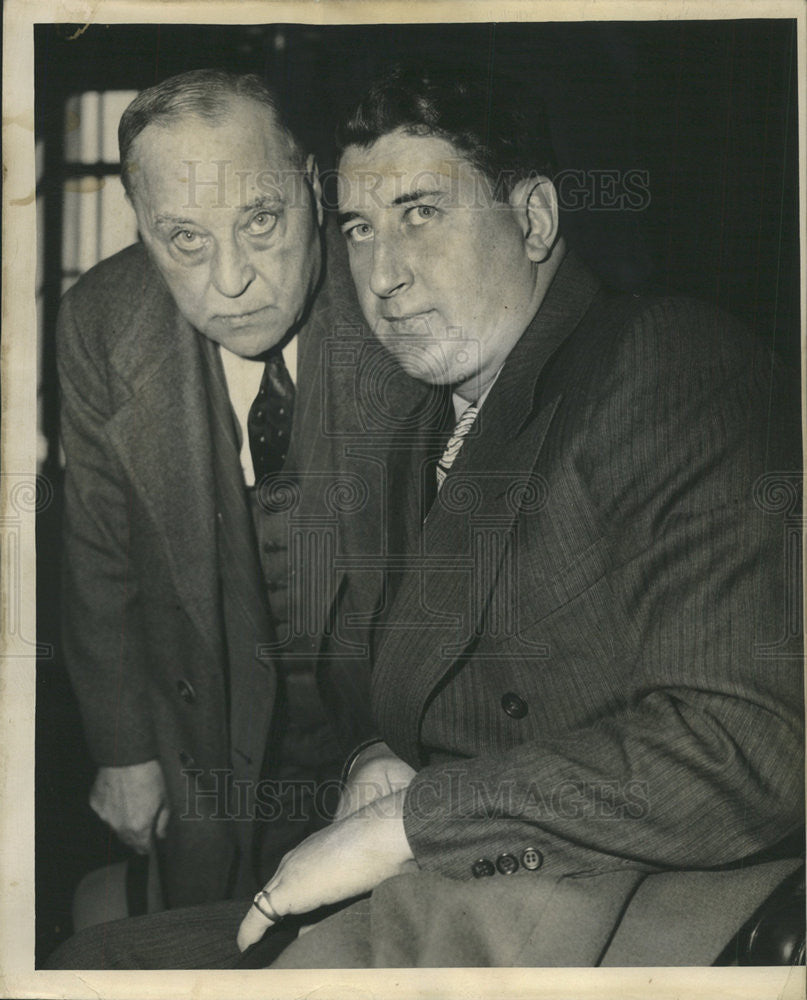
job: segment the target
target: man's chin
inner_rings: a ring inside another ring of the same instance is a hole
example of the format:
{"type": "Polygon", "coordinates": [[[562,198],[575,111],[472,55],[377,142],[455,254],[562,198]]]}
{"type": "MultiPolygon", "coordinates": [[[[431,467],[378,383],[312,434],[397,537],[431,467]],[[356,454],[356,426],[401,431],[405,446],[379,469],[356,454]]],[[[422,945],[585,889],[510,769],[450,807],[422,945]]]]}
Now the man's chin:
{"type": "Polygon", "coordinates": [[[410,376],[427,384],[438,385],[448,384],[454,381],[449,360],[441,342],[437,341],[430,341],[427,348],[422,341],[419,345],[410,344],[403,348],[400,343],[392,346],[388,342],[384,345],[387,349],[396,359],[401,368],[410,376]]]}
{"type": "Polygon", "coordinates": [[[285,338],[288,328],[273,325],[269,330],[265,325],[243,326],[234,329],[228,325],[224,326],[214,322],[203,331],[208,338],[213,340],[232,353],[245,358],[257,358],[278,345],[285,338]]]}

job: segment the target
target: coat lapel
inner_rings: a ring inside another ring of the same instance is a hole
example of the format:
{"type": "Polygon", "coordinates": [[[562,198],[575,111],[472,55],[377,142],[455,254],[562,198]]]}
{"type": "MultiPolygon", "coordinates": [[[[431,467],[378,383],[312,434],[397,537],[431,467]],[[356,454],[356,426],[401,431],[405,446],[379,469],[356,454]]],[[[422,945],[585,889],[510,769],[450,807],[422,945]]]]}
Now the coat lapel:
{"type": "Polygon", "coordinates": [[[155,527],[161,532],[178,598],[215,656],[221,654],[221,636],[217,597],[214,491],[207,397],[204,391],[204,363],[199,336],[179,314],[167,290],[155,273],[143,276],[144,299],[131,321],[129,334],[119,339],[110,362],[131,392],[108,422],[109,437],[155,527]]]}
{"type": "Polygon", "coordinates": [[[540,509],[545,486],[537,470],[540,452],[561,397],[539,379],[552,355],[576,327],[591,304],[600,285],[571,254],[559,270],[536,317],[509,356],[425,522],[417,549],[410,546],[409,567],[404,575],[386,623],[373,675],[373,709],[380,730],[395,734],[394,748],[405,760],[419,761],[418,726],[425,704],[436,684],[471,653],[484,616],[508,614],[506,577],[513,523],[523,509],[540,509]]]}
{"type": "Polygon", "coordinates": [[[330,632],[329,615],[340,588],[343,571],[333,563],[337,545],[331,544],[338,522],[340,488],[339,440],[326,427],[324,403],[326,358],[325,347],[329,329],[330,307],[328,289],[322,286],[317,294],[311,313],[304,327],[298,334],[298,369],[294,418],[289,453],[284,469],[297,483],[300,499],[290,513],[289,529],[299,544],[290,543],[290,553],[301,551],[305,563],[300,568],[304,574],[305,629],[312,649],[319,649],[324,635],[330,632]],[[316,567],[317,579],[309,578],[316,567]]]}

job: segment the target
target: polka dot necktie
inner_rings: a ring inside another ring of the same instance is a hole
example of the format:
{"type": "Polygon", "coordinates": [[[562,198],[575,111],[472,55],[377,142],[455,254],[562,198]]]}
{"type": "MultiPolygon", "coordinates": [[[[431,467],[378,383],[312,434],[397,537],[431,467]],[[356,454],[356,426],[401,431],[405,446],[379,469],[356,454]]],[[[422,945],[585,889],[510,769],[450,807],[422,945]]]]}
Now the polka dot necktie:
{"type": "Polygon", "coordinates": [[[457,422],[450,438],[447,443],[436,468],[437,488],[439,492],[462,446],[464,440],[475,420],[478,413],[478,406],[470,405],[464,412],[457,422]]]}
{"type": "Polygon", "coordinates": [[[276,349],[268,356],[258,394],[249,410],[247,427],[256,484],[266,476],[281,472],[288,451],[294,407],[295,388],[285,364],[280,350],[276,349]]]}

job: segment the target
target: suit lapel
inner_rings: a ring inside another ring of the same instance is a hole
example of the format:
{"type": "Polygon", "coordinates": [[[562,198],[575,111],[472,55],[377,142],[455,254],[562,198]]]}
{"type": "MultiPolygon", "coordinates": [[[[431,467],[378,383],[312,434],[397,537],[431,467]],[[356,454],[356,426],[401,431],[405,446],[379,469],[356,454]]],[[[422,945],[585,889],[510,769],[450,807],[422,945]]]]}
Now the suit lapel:
{"type": "Polygon", "coordinates": [[[406,724],[407,720],[419,719],[428,696],[440,679],[472,648],[507,553],[513,523],[524,503],[532,503],[542,495],[542,483],[533,471],[559,399],[552,399],[517,437],[501,443],[495,435],[492,411],[485,422],[481,418],[492,401],[491,395],[479,415],[478,438],[464,443],[462,452],[431,509],[420,536],[421,545],[409,559],[409,568],[403,573],[385,625],[373,678],[373,711],[382,731],[398,732],[398,752],[407,760],[417,760],[417,731],[406,724]],[[407,672],[404,684],[401,677],[402,668],[407,672]]]}
{"type": "Polygon", "coordinates": [[[508,607],[496,608],[491,599],[496,595],[507,604],[507,567],[513,523],[523,508],[540,509],[544,483],[536,470],[540,452],[561,397],[539,379],[552,355],[580,322],[600,285],[571,254],[561,267],[535,319],[511,353],[462,448],[449,475],[426,520],[418,548],[410,547],[410,566],[401,583],[386,623],[373,676],[373,710],[381,731],[395,733],[395,750],[408,761],[418,761],[418,725],[425,705],[435,685],[471,651],[484,613],[508,614],[508,607]]]}
{"type": "MultiPolygon", "coordinates": [[[[289,453],[284,470],[297,480],[300,500],[291,512],[289,527],[291,532],[298,534],[305,564],[300,568],[303,573],[306,631],[313,648],[320,648],[324,634],[330,632],[329,614],[338,593],[343,573],[332,564],[337,546],[330,546],[329,539],[337,526],[339,488],[337,484],[340,468],[337,450],[338,438],[327,432],[324,405],[325,380],[324,369],[326,361],[325,350],[331,315],[328,288],[320,287],[308,319],[298,336],[298,371],[294,419],[289,453]],[[318,568],[318,579],[310,579],[313,566],[318,568]],[[309,549],[313,543],[317,551],[309,549]]],[[[290,545],[290,555],[298,547],[290,545]]]]}
{"type": "Polygon", "coordinates": [[[403,444],[397,443],[391,455],[393,493],[395,504],[390,524],[391,551],[397,553],[421,551],[424,544],[424,524],[433,523],[434,511],[439,508],[436,484],[436,466],[450,436],[454,423],[454,412],[451,394],[446,388],[433,389],[432,402],[427,408],[431,418],[418,424],[403,444]]]}
{"type": "MultiPolygon", "coordinates": [[[[275,696],[275,671],[260,668],[273,665],[267,647],[274,638],[252,524],[252,517],[243,483],[230,399],[218,350],[211,341],[203,340],[201,346],[207,362],[205,370],[215,484],[217,535],[222,604],[229,658],[230,728],[232,760],[237,777],[258,780],[263,760],[267,734],[270,730],[275,696]]],[[[241,835],[251,836],[245,829],[241,835]]]]}
{"type": "Polygon", "coordinates": [[[132,320],[130,334],[120,339],[110,362],[132,392],[108,422],[108,435],[155,526],[161,532],[177,595],[192,621],[215,655],[222,654],[217,594],[214,493],[208,410],[199,336],[179,314],[156,272],[143,280],[144,298],[132,320]]]}

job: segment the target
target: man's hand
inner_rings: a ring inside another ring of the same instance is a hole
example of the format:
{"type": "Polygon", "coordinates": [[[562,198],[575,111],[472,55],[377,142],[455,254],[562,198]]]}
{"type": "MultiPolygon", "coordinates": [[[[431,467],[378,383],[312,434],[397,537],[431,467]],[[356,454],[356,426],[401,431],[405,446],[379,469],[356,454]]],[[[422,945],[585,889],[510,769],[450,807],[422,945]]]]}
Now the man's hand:
{"type": "Polygon", "coordinates": [[[161,767],[157,759],[143,763],[121,767],[100,767],[90,794],[90,805],[97,815],[111,827],[125,844],[141,854],[148,853],[152,845],[154,833],[159,838],[165,837],[169,817],[166,788],[161,767]]]}
{"type": "MultiPolygon", "coordinates": [[[[404,831],[403,816],[404,789],[380,798],[312,835],[283,857],[277,871],[264,888],[266,905],[279,916],[309,912],[321,906],[342,901],[369,891],[386,879],[417,868],[404,831]]],[[[238,947],[242,951],[260,939],[273,922],[253,905],[241,923],[237,938],[238,947]]]]}
{"type": "Polygon", "coordinates": [[[341,820],[377,799],[387,796],[396,791],[405,790],[417,772],[393,753],[386,743],[379,741],[364,749],[353,762],[335,814],[335,820],[341,820]]]}

